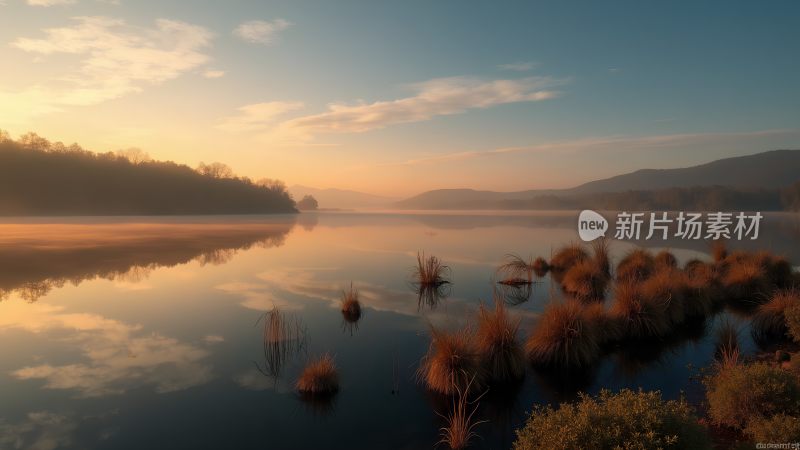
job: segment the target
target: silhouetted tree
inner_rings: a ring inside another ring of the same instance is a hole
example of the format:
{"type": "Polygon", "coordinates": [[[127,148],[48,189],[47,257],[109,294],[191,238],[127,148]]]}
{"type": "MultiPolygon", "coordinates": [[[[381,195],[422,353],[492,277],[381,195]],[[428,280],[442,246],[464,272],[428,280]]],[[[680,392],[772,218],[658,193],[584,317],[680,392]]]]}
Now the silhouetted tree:
{"type": "MultiPolygon", "coordinates": [[[[76,144],[66,146],[61,142],[53,144],[32,132],[17,141],[0,139],[0,215],[132,215],[163,214],[239,214],[296,212],[293,200],[287,192],[259,186],[246,179],[236,179],[229,167],[219,163],[209,164],[203,174],[185,165],[168,162],[153,161],[134,164],[115,153],[95,153],[87,151],[76,144]]],[[[136,162],[143,156],[136,152],[136,162]]]]}
{"type": "Polygon", "coordinates": [[[281,180],[268,178],[262,178],[257,181],[256,184],[267,188],[273,190],[281,192],[286,192],[287,188],[286,183],[281,180]]]}
{"type": "Polygon", "coordinates": [[[301,210],[314,210],[318,209],[318,202],[313,196],[309,195],[305,195],[297,204],[297,208],[301,210]]]}
{"type": "Polygon", "coordinates": [[[201,162],[198,167],[197,170],[200,174],[214,178],[233,178],[234,176],[233,170],[230,167],[223,163],[217,162],[213,162],[209,164],[205,164],[204,162],[201,162]]]}
{"type": "Polygon", "coordinates": [[[149,162],[153,160],[148,153],[139,148],[131,147],[133,148],[123,149],[118,150],[114,153],[118,156],[126,159],[133,164],[139,164],[145,162],[149,162]]]}

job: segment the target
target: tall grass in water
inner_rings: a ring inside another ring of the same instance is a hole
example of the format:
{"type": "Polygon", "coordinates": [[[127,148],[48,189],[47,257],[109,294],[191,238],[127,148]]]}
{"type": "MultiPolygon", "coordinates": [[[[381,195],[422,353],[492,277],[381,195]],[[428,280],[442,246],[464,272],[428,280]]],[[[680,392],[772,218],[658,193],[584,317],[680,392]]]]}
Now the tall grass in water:
{"type": "Polygon", "coordinates": [[[478,388],[484,384],[484,372],[480,356],[475,347],[472,332],[467,329],[449,333],[431,328],[431,342],[427,353],[423,358],[417,373],[419,378],[432,390],[447,395],[453,395],[460,389],[478,388]]]}
{"type": "Polygon", "coordinates": [[[543,257],[539,256],[533,262],[532,267],[535,275],[540,278],[545,276],[550,269],[550,265],[543,257]]]}
{"type": "Polygon", "coordinates": [[[437,444],[445,444],[454,450],[458,450],[467,448],[471,440],[479,436],[473,431],[476,426],[487,421],[475,421],[474,417],[478,407],[477,403],[483,395],[483,394],[472,401],[468,401],[468,394],[474,380],[471,378],[464,389],[456,387],[456,395],[453,400],[452,409],[448,416],[440,415],[448,424],[440,429],[441,440],[437,444]],[[467,409],[474,404],[473,408],[467,409]]]}
{"type": "Polygon", "coordinates": [[[625,336],[631,338],[644,338],[661,337],[669,333],[670,323],[666,311],[666,304],[655,300],[651,297],[643,295],[640,285],[628,282],[619,283],[615,285],[614,296],[614,301],[611,306],[609,312],[611,316],[618,320],[625,336]]]}
{"type": "Polygon", "coordinates": [[[634,282],[643,280],[649,277],[652,273],[655,267],[655,261],[653,257],[648,251],[641,249],[634,249],[628,253],[617,265],[616,276],[618,282],[634,282]]]}
{"type": "Polygon", "coordinates": [[[285,314],[276,307],[258,318],[264,322],[262,338],[263,338],[263,367],[256,362],[257,369],[265,375],[277,379],[280,375],[283,368],[288,360],[304,351],[306,346],[306,330],[301,321],[294,316],[285,314]]]}
{"type": "Polygon", "coordinates": [[[610,280],[611,274],[610,245],[608,241],[605,237],[602,237],[592,242],[591,246],[592,250],[592,260],[603,275],[603,276],[610,280]]]}
{"type": "Polygon", "coordinates": [[[417,253],[417,265],[414,270],[414,274],[415,282],[421,286],[437,286],[449,283],[450,268],[435,256],[426,257],[424,253],[417,253]]]}
{"type": "Polygon", "coordinates": [[[768,302],[759,306],[753,318],[751,327],[752,335],[757,342],[763,343],[767,343],[771,341],[787,339],[789,337],[786,316],[786,311],[800,305],[800,291],[793,289],[787,289],[775,292],[768,302]]]}
{"type": "Polygon", "coordinates": [[[677,268],[677,258],[670,252],[666,250],[663,250],[654,256],[654,263],[657,268],[677,268]]]}
{"type": "Polygon", "coordinates": [[[567,270],[561,279],[561,285],[564,292],[582,301],[603,301],[606,289],[609,279],[602,269],[594,260],[587,259],[577,263],[567,270]]]}
{"type": "Polygon", "coordinates": [[[598,324],[585,314],[585,310],[582,304],[574,300],[569,300],[563,303],[551,303],[546,307],[533,331],[530,335],[525,345],[525,350],[532,364],[537,366],[554,367],[574,367],[589,366],[599,358],[603,330],[599,328],[598,324]]]}
{"type": "Polygon", "coordinates": [[[498,268],[497,273],[500,277],[499,283],[513,285],[513,284],[532,283],[533,279],[535,262],[531,257],[527,260],[515,254],[507,254],[505,258],[507,261],[498,268]]]}
{"type": "Polygon", "coordinates": [[[510,317],[501,298],[495,298],[493,311],[482,304],[480,305],[477,330],[475,336],[475,346],[483,361],[486,375],[492,381],[501,383],[521,379],[524,375],[525,368],[522,348],[516,339],[520,323],[520,319],[510,317]]]}
{"type": "Polygon", "coordinates": [[[667,266],[663,268],[659,269],[648,278],[640,283],[639,288],[642,297],[657,305],[662,305],[664,312],[669,323],[674,325],[683,323],[685,318],[684,299],[683,294],[686,289],[686,283],[684,273],[667,266]]]}
{"type": "Polygon", "coordinates": [[[436,308],[440,302],[450,295],[450,284],[431,285],[419,284],[415,286],[418,297],[418,311],[422,311],[424,307],[432,310],[436,308]]]}
{"type": "Polygon", "coordinates": [[[562,247],[554,253],[549,264],[550,270],[558,272],[564,272],[579,262],[588,259],[589,255],[581,245],[573,242],[572,244],[562,247]]]}
{"type": "Polygon", "coordinates": [[[349,288],[350,289],[342,292],[341,301],[341,310],[343,317],[346,321],[351,323],[356,322],[360,319],[362,314],[360,301],[359,300],[359,294],[358,290],[354,288],[352,282],[351,283],[349,288]]]}
{"type": "Polygon", "coordinates": [[[712,242],[711,247],[711,254],[714,262],[719,263],[726,259],[728,255],[728,253],[725,242],[721,240],[717,240],[712,242]]]}
{"type": "Polygon", "coordinates": [[[723,269],[725,273],[721,281],[726,295],[730,301],[746,304],[754,306],[764,302],[772,287],[768,281],[764,268],[758,263],[748,259],[737,261],[736,260],[730,261],[726,259],[726,264],[723,269]]]}
{"type": "Polygon", "coordinates": [[[339,388],[339,380],[338,371],[335,365],[333,358],[330,354],[326,354],[308,363],[302,372],[296,383],[296,389],[302,394],[314,396],[324,396],[331,395],[337,392],[339,388]]]}
{"type": "Polygon", "coordinates": [[[718,365],[723,369],[730,368],[737,365],[739,361],[740,352],[739,331],[737,326],[729,320],[724,320],[716,330],[715,357],[718,365]]]}
{"type": "Polygon", "coordinates": [[[695,260],[686,264],[684,271],[686,279],[685,302],[684,306],[686,310],[687,316],[706,316],[712,313],[715,307],[720,303],[723,298],[721,288],[714,265],[695,260]]]}

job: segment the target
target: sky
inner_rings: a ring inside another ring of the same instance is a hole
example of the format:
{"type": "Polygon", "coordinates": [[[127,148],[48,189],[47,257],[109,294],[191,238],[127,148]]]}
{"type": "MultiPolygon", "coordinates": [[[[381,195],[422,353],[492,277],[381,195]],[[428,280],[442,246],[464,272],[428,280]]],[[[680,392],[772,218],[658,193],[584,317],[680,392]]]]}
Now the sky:
{"type": "Polygon", "coordinates": [[[256,179],[267,177],[319,188],[343,188],[399,198],[438,188],[469,188],[505,191],[565,187],[642,168],[684,167],[721,158],[781,148],[800,148],[800,3],[793,1],[580,2],[576,1],[338,1],[0,0],[0,127],[15,137],[31,130],[53,141],[76,142],[95,152],[139,147],[156,159],[189,164],[217,161],[230,165],[236,173],[256,179]]]}

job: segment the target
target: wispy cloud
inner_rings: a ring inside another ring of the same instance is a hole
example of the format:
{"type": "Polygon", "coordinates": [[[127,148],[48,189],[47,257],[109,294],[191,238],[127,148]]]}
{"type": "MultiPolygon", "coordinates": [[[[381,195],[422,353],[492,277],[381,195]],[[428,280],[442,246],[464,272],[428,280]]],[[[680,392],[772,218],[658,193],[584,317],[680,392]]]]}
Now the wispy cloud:
{"type": "Polygon", "coordinates": [[[13,121],[59,110],[66,106],[91,105],[142,90],[145,86],[159,84],[175,78],[206,63],[210,58],[204,51],[210,44],[214,35],[205,28],[180,21],[157,19],[153,28],[130,27],[122,20],[105,17],[75,17],[71,26],[44,29],[44,37],[36,38],[22,37],[11,42],[12,47],[42,57],[58,54],[73,55],[79,58],[78,69],[61,74],[58,78],[15,91],[0,90],[0,120],[13,121]]]}
{"type": "Polygon", "coordinates": [[[533,70],[532,69],[537,65],[533,62],[529,61],[524,62],[520,61],[521,62],[517,62],[499,65],[498,68],[502,70],[520,71],[520,72],[533,70]]]}
{"type": "Polygon", "coordinates": [[[210,69],[203,72],[203,75],[205,78],[214,79],[223,77],[226,73],[222,70],[210,69]]]}
{"type": "Polygon", "coordinates": [[[69,5],[77,3],[77,0],[27,0],[27,4],[31,6],[36,6],[47,7],[61,5],[69,5]]]}
{"type": "Polygon", "coordinates": [[[275,124],[274,120],[277,116],[303,106],[295,102],[272,102],[247,105],[239,108],[239,114],[223,120],[218,127],[232,131],[261,131],[274,140],[289,142],[309,142],[315,135],[330,133],[358,133],[399,124],[424,121],[440,116],[459,114],[472,109],[481,109],[509,103],[532,102],[555,98],[560,93],[552,89],[567,82],[549,77],[530,77],[519,79],[484,80],[468,77],[452,77],[435,79],[410,85],[413,95],[395,100],[350,104],[329,104],[326,112],[297,117],[275,124]]]}
{"type": "Polygon", "coordinates": [[[274,42],[280,32],[290,27],[293,24],[283,19],[276,19],[271,21],[254,20],[241,23],[233,32],[234,35],[247,42],[259,44],[268,45],[274,42]]]}
{"type": "Polygon", "coordinates": [[[800,136],[800,130],[784,129],[764,130],[745,132],[699,133],[676,134],[643,136],[617,136],[595,137],[551,142],[528,146],[506,147],[485,150],[456,152],[377,165],[382,167],[393,166],[406,166],[447,163],[472,159],[487,158],[517,153],[529,153],[549,151],[570,152],[593,151],[605,149],[624,150],[683,146],[696,145],[745,139],[755,139],[769,136],[794,134],[800,136]]]}
{"type": "Polygon", "coordinates": [[[215,126],[219,129],[230,132],[244,132],[265,130],[270,124],[274,123],[276,118],[288,112],[299,109],[303,107],[303,103],[299,102],[292,102],[274,101],[252,104],[243,106],[237,109],[238,114],[224,119],[215,126]]]}

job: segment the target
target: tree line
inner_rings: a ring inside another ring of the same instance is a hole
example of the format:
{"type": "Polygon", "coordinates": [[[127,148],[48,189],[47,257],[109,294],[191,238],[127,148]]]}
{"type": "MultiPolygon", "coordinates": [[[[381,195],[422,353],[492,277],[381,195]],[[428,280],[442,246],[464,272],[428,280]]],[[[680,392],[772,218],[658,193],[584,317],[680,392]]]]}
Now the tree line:
{"type": "Polygon", "coordinates": [[[0,215],[162,215],[296,213],[295,203],[282,181],[270,179],[253,180],[235,175],[229,167],[221,163],[201,163],[196,169],[170,161],[156,161],[139,149],[128,149],[115,152],[97,153],[86,150],[76,144],[66,145],[60,142],[52,142],[31,132],[15,140],[11,139],[8,134],[0,130],[0,215]]]}

